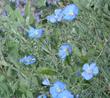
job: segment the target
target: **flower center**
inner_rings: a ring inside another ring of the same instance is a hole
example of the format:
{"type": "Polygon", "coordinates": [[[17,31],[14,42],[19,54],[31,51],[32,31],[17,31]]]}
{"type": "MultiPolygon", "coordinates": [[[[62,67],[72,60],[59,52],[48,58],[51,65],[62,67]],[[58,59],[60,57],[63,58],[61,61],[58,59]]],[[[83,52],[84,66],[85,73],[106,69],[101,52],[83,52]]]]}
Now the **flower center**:
{"type": "Polygon", "coordinates": [[[88,74],[91,74],[92,72],[93,71],[89,68],[87,71],[88,74]]]}
{"type": "Polygon", "coordinates": [[[62,90],[59,88],[57,88],[57,92],[60,93],[62,90]]]}
{"type": "Polygon", "coordinates": [[[38,34],[38,31],[35,31],[35,36],[39,35],[38,34]]]}
{"type": "Polygon", "coordinates": [[[75,14],[72,12],[70,12],[69,15],[72,16],[75,14]]]}
{"type": "Polygon", "coordinates": [[[64,51],[65,51],[66,55],[69,55],[69,52],[67,47],[64,51]]]}

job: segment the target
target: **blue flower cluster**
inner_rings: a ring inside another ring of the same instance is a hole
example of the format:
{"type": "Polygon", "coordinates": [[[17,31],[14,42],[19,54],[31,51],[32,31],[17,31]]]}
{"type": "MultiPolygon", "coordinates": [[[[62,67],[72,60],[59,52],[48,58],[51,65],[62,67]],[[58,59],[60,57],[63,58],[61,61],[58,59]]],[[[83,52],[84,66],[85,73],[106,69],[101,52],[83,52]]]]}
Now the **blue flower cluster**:
{"type": "MultiPolygon", "coordinates": [[[[63,21],[70,21],[74,20],[77,16],[78,14],[78,10],[79,10],[77,6],[74,4],[70,4],[65,7],[60,9],[56,9],[54,12],[54,14],[47,16],[47,20],[51,22],[51,23],[55,23],[63,21]]],[[[74,96],[68,89],[67,91],[66,84],[60,81],[56,81],[55,83],[51,84],[49,80],[47,78],[43,80],[42,84],[45,86],[49,86],[50,88],[49,87],[49,92],[52,97],[53,98],[74,98],[74,96]]],[[[97,63],[92,63],[90,64],[86,63],[85,65],[84,63],[82,70],[83,68],[83,71],[81,75],[82,75],[83,79],[88,80],[92,79],[95,76],[99,73],[99,70],[96,64],[97,63]]],[[[61,45],[58,50],[58,55],[61,60],[65,61],[67,57],[71,55],[73,50],[72,44],[71,46],[69,43],[65,43],[61,44],[61,45]]],[[[31,27],[30,27],[27,33],[27,34],[29,38],[37,40],[41,38],[44,34],[44,29],[42,28],[38,29],[31,27]]],[[[30,65],[36,63],[36,59],[33,55],[30,55],[26,56],[20,59],[19,62],[24,64],[26,65],[30,65]]],[[[46,94],[42,94],[37,97],[38,98],[47,98],[46,94]]],[[[80,96],[78,95],[77,95],[77,98],[80,96]]]]}
{"type": "Polygon", "coordinates": [[[65,7],[60,9],[56,9],[54,12],[54,14],[47,16],[47,20],[52,23],[56,23],[59,22],[63,21],[67,20],[65,21],[70,21],[74,20],[77,16],[78,14],[78,10],[79,10],[77,6],[74,4],[70,4],[65,7]]]}

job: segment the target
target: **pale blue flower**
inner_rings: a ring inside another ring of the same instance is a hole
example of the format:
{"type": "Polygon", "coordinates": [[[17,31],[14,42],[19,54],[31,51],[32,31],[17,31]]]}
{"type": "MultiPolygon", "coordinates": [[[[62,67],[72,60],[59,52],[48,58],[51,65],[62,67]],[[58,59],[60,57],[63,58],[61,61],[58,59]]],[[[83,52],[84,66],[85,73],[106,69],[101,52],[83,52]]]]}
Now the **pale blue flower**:
{"type": "Polygon", "coordinates": [[[74,98],[74,96],[73,93],[72,95],[70,91],[66,90],[65,90],[59,94],[56,98],[74,98]]]}
{"type": "Polygon", "coordinates": [[[36,98],[46,98],[48,97],[44,94],[40,95],[36,98]]]}
{"type": "Polygon", "coordinates": [[[66,84],[62,82],[58,81],[57,81],[52,85],[54,86],[50,87],[50,93],[52,96],[52,98],[57,98],[58,95],[66,89],[66,84]]]}
{"type": "Polygon", "coordinates": [[[89,80],[93,78],[93,76],[96,76],[99,72],[99,70],[96,64],[97,63],[91,63],[90,65],[87,63],[83,65],[83,69],[82,76],[85,80],[89,80]]]}
{"type": "Polygon", "coordinates": [[[55,17],[58,22],[62,21],[63,13],[62,14],[62,9],[56,9],[54,12],[55,17]]]}
{"type": "Polygon", "coordinates": [[[51,22],[52,23],[56,23],[57,21],[55,17],[55,15],[50,15],[48,16],[47,17],[47,21],[51,22]]]}
{"type": "Polygon", "coordinates": [[[42,83],[44,85],[49,86],[50,84],[50,82],[48,78],[47,78],[43,80],[42,83]]]}
{"type": "Polygon", "coordinates": [[[30,56],[26,56],[20,59],[19,62],[22,63],[26,65],[30,65],[35,63],[36,62],[36,58],[32,55],[28,55],[30,56]]]}
{"type": "Polygon", "coordinates": [[[63,20],[71,21],[75,19],[76,18],[78,14],[78,10],[79,10],[77,6],[74,4],[71,4],[67,5],[63,10],[63,15],[64,13],[63,18],[63,20]]]}
{"type": "Polygon", "coordinates": [[[54,14],[47,16],[47,20],[52,23],[60,22],[61,21],[63,16],[62,11],[62,9],[56,9],[54,12],[54,14]]]}
{"type": "Polygon", "coordinates": [[[28,32],[28,37],[34,39],[38,39],[42,37],[44,33],[44,29],[43,28],[39,29],[36,29],[32,27],[31,26],[28,32]]]}
{"type": "Polygon", "coordinates": [[[72,46],[70,45],[71,44],[65,43],[61,45],[59,49],[58,56],[63,60],[65,60],[67,56],[69,56],[72,52],[72,46]]]}

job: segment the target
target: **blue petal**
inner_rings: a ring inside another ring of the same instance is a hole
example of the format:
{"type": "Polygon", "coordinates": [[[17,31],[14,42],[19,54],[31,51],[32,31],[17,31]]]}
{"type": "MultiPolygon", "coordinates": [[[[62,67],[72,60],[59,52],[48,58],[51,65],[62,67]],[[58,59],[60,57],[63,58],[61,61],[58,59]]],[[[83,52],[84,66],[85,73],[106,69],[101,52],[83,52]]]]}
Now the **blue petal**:
{"type": "Polygon", "coordinates": [[[92,69],[92,70],[96,67],[96,63],[91,63],[90,65],[90,69],[92,69]]]}
{"type": "Polygon", "coordinates": [[[65,51],[61,50],[60,49],[58,54],[61,59],[64,60],[66,57],[67,56],[65,51]]]}
{"type": "Polygon", "coordinates": [[[73,96],[70,91],[66,90],[65,90],[59,94],[57,98],[74,98],[74,94],[73,96]]]}
{"type": "Polygon", "coordinates": [[[96,63],[92,63],[90,64],[90,68],[91,68],[94,75],[97,75],[99,72],[99,70],[97,66],[96,67],[96,63]]]}
{"type": "Polygon", "coordinates": [[[66,43],[65,43],[61,45],[59,49],[59,54],[58,52],[59,57],[63,60],[65,60],[66,56],[70,55],[72,52],[72,48],[70,44],[66,43]]]}
{"type": "Polygon", "coordinates": [[[49,91],[52,97],[53,98],[57,98],[58,93],[59,94],[56,90],[56,87],[52,86],[54,87],[50,87],[49,91]]]}
{"type": "Polygon", "coordinates": [[[93,69],[93,74],[96,75],[99,73],[99,70],[97,66],[93,69]]]}
{"type": "Polygon", "coordinates": [[[19,62],[25,64],[26,65],[30,65],[35,63],[36,62],[36,58],[34,56],[30,55],[28,56],[26,56],[20,59],[19,62]]]}
{"type": "Polygon", "coordinates": [[[36,39],[37,39],[41,38],[44,33],[44,29],[35,29],[34,36],[36,39]]]}
{"type": "Polygon", "coordinates": [[[82,76],[85,80],[89,80],[93,78],[93,74],[89,74],[86,72],[84,72],[81,74],[82,76]]]}
{"type": "Polygon", "coordinates": [[[63,16],[62,11],[62,9],[56,9],[54,12],[56,20],[59,22],[61,21],[63,16]]]}
{"type": "Polygon", "coordinates": [[[47,98],[47,96],[43,94],[44,95],[40,95],[36,98],[47,98]]]}
{"type": "Polygon", "coordinates": [[[48,79],[44,79],[42,83],[42,84],[47,86],[50,85],[50,81],[48,79]]]}
{"type": "Polygon", "coordinates": [[[36,30],[32,27],[30,27],[28,32],[28,36],[31,38],[35,37],[34,36],[34,33],[32,33],[36,30]]]}
{"type": "Polygon", "coordinates": [[[85,71],[86,71],[90,68],[88,63],[87,63],[85,64],[84,64],[82,69],[85,71]]]}
{"type": "Polygon", "coordinates": [[[63,9],[57,9],[54,11],[55,15],[57,15],[61,14],[62,10],[63,9]]]}
{"type": "Polygon", "coordinates": [[[78,11],[79,11],[78,7],[74,4],[71,4],[67,5],[64,9],[64,13],[66,14],[67,12],[67,14],[71,12],[72,12],[77,15],[78,15],[78,11]]]}
{"type": "Polygon", "coordinates": [[[60,88],[62,90],[66,89],[66,84],[60,81],[56,81],[54,84],[54,86],[60,88]]]}
{"type": "Polygon", "coordinates": [[[78,7],[74,4],[69,4],[71,5],[67,5],[64,9],[63,13],[64,15],[63,19],[66,20],[71,21],[76,18],[76,17],[78,14],[78,7]],[[72,13],[74,15],[69,15],[72,13]]]}
{"type": "Polygon", "coordinates": [[[31,26],[28,32],[29,39],[30,38],[37,39],[41,38],[44,33],[44,29],[43,28],[39,29],[36,29],[32,27],[31,26]]]}
{"type": "Polygon", "coordinates": [[[66,89],[66,84],[60,81],[56,81],[53,85],[53,87],[50,87],[50,93],[52,96],[52,98],[57,98],[58,95],[66,89]]]}
{"type": "Polygon", "coordinates": [[[47,20],[52,23],[56,23],[57,22],[55,16],[53,15],[49,15],[51,16],[47,16],[47,20]]]}

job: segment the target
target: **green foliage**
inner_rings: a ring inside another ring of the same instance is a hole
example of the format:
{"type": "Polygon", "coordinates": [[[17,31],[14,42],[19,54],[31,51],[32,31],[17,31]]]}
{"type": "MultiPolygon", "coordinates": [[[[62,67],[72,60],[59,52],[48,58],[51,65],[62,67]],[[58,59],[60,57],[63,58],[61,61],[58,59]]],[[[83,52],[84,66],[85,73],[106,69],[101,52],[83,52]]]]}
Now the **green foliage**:
{"type": "MultiPolygon", "coordinates": [[[[30,8],[30,3],[27,4],[26,9],[26,16],[25,18],[21,16],[19,10],[13,10],[7,3],[5,7],[7,10],[9,15],[8,17],[2,16],[0,18],[0,75],[0,98],[11,98],[15,96],[18,98],[34,98],[41,93],[46,92],[47,94],[47,89],[41,85],[42,80],[46,77],[48,77],[52,83],[56,80],[60,80],[66,82],[70,88],[70,90],[76,94],[80,94],[81,98],[110,98],[110,59],[109,61],[110,55],[110,16],[110,0],[64,0],[66,4],[68,2],[73,2],[79,6],[80,10],[79,15],[75,21],[71,22],[65,22],[57,24],[53,24],[46,22],[44,17],[43,21],[39,24],[34,24],[34,20],[30,8]],[[78,71],[82,71],[82,64],[92,61],[96,61],[99,67],[100,71],[99,75],[92,80],[88,81],[84,81],[81,76],[77,76],[76,74],[78,71]],[[62,62],[58,57],[58,49],[60,45],[65,42],[71,43],[73,46],[73,53],[69,62],[62,62]],[[44,37],[38,41],[31,40],[27,38],[26,33],[30,25],[34,25],[37,27],[45,27],[46,32],[44,37]],[[26,66],[19,63],[18,60],[25,55],[29,54],[34,54],[37,58],[37,63],[30,66],[26,66]]],[[[36,0],[34,4],[43,11],[45,17],[46,16],[49,15],[56,7],[52,7],[48,8],[45,5],[44,0],[36,0]]],[[[56,6],[59,7],[61,6],[59,5],[56,6]]]]}

